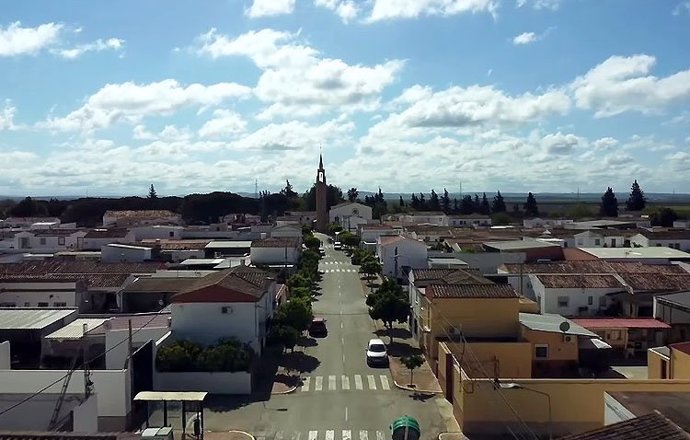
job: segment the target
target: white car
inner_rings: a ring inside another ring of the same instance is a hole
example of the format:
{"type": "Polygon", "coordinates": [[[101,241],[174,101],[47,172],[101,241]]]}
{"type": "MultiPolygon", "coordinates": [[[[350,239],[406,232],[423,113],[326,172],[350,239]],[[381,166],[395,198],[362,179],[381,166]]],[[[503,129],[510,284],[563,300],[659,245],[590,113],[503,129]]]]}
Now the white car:
{"type": "Polygon", "coordinates": [[[384,343],[381,339],[371,339],[368,343],[366,350],[366,357],[367,365],[388,365],[388,360],[387,349],[384,343]]]}
{"type": "Polygon", "coordinates": [[[341,243],[336,241],[334,244],[334,250],[340,250],[342,249],[342,245],[341,243]]]}

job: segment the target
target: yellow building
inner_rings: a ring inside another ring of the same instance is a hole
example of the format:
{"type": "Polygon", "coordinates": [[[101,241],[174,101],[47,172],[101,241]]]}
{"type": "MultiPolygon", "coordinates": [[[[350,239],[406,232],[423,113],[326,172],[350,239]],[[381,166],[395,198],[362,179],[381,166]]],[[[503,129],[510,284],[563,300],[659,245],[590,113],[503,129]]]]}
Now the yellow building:
{"type": "Polygon", "coordinates": [[[681,343],[672,344],[667,347],[656,347],[648,350],[648,379],[690,379],[690,342],[683,342],[681,343]]]}

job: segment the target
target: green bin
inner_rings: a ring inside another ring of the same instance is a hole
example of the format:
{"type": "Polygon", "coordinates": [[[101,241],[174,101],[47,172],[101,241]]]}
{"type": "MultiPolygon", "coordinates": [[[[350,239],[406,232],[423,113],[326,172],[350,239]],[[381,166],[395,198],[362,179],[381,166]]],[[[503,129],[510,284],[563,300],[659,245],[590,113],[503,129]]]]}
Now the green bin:
{"type": "Polygon", "coordinates": [[[403,416],[394,420],[390,427],[392,436],[392,440],[419,440],[421,432],[419,424],[416,419],[409,416],[403,416]]]}

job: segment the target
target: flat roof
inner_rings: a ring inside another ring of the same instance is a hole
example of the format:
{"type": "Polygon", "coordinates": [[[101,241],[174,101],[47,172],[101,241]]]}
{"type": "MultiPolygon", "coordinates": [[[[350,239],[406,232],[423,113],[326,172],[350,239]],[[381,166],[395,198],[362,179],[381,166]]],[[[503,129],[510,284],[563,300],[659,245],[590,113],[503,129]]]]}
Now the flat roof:
{"type": "Polygon", "coordinates": [[[104,322],[108,320],[107,318],[80,318],[53,332],[48,335],[43,339],[60,340],[81,340],[85,334],[84,331],[84,326],[86,323],[87,329],[86,334],[101,327],[104,322]]]}
{"type": "Polygon", "coordinates": [[[548,332],[572,335],[592,337],[593,338],[600,338],[597,334],[558,314],[541,314],[519,313],[519,322],[523,325],[531,330],[548,332]],[[567,322],[570,327],[568,331],[564,332],[560,329],[560,325],[564,322],[567,322]]]}
{"type": "Polygon", "coordinates": [[[656,258],[667,259],[690,259],[690,254],[676,249],[665,247],[658,247],[619,248],[579,248],[580,250],[599,258],[605,259],[609,258],[616,259],[642,259],[647,258],[652,259],[656,258]]]}
{"type": "Polygon", "coordinates": [[[690,430],[690,392],[657,392],[635,391],[616,391],[618,392],[607,391],[608,394],[629,411],[638,417],[656,410],[659,411],[672,421],[685,430],[690,430]]]}
{"type": "Polygon", "coordinates": [[[34,309],[4,308],[0,310],[0,329],[5,330],[39,330],[49,326],[60,320],[77,314],[77,309],[48,309],[46,308],[34,309]]]}
{"type": "Polygon", "coordinates": [[[484,245],[495,249],[502,250],[534,249],[539,248],[545,248],[560,247],[560,245],[552,243],[542,241],[534,240],[514,240],[510,241],[501,241],[483,242],[484,245]]]}
{"type": "Polygon", "coordinates": [[[208,243],[205,247],[205,249],[218,249],[241,248],[250,248],[252,244],[252,240],[237,240],[233,241],[227,240],[218,240],[216,241],[212,241],[208,243]]]}
{"type": "Polygon", "coordinates": [[[151,250],[151,248],[149,247],[138,246],[122,244],[115,243],[112,243],[105,245],[107,247],[124,249],[139,250],[151,250]]]}
{"type": "Polygon", "coordinates": [[[134,397],[133,401],[184,401],[203,402],[208,394],[207,392],[197,391],[174,391],[170,392],[160,391],[141,391],[134,397]]]}
{"type": "Polygon", "coordinates": [[[207,265],[216,265],[221,263],[225,260],[223,259],[197,259],[191,258],[185,260],[178,264],[186,266],[207,265]]]}

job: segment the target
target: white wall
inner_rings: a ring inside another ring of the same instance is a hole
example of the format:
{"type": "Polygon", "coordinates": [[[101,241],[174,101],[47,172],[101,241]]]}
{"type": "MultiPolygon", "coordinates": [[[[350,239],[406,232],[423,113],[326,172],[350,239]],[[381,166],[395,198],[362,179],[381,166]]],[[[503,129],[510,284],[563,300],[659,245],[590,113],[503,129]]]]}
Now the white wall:
{"type": "MultiPolygon", "coordinates": [[[[120,369],[124,368],[128,353],[128,342],[117,345],[128,338],[128,329],[118,330],[106,329],[105,337],[106,353],[106,369],[120,369]]],[[[150,340],[157,340],[169,331],[169,328],[144,327],[135,333],[133,328],[133,347],[135,351],[140,347],[150,340]]]]}
{"type": "Polygon", "coordinates": [[[16,307],[39,307],[39,303],[46,303],[49,305],[44,307],[59,307],[55,303],[66,303],[61,307],[77,307],[80,303],[74,282],[66,283],[4,283],[0,282],[0,303],[4,303],[15,304],[16,307]],[[71,289],[68,291],[62,291],[67,289],[71,289]]]}
{"type": "Polygon", "coordinates": [[[621,288],[550,288],[546,289],[542,283],[534,275],[530,275],[530,279],[542,313],[560,314],[566,316],[591,316],[596,314],[600,310],[608,306],[609,302],[606,294],[621,291],[621,288]],[[567,307],[559,307],[558,302],[558,296],[566,296],[569,298],[567,307]],[[600,309],[600,298],[606,298],[605,306],[600,309]],[[587,312],[579,311],[579,307],[588,307],[587,312]],[[590,296],[592,299],[592,304],[588,304],[590,296]]]}
{"type": "Polygon", "coordinates": [[[251,394],[251,374],[246,372],[212,372],[214,373],[200,372],[168,373],[154,372],[154,387],[156,391],[204,391],[215,394],[238,394],[242,395],[251,394]]]}
{"type": "Polygon", "coordinates": [[[342,223],[343,223],[342,219],[350,216],[363,218],[365,220],[372,220],[372,208],[364,204],[353,202],[355,203],[350,203],[337,207],[332,207],[329,211],[329,222],[334,223],[337,216],[342,223]]]}
{"type": "MultiPolygon", "coordinates": [[[[51,417],[59,397],[59,393],[43,393],[1,415],[0,416],[0,428],[5,431],[46,431],[49,426],[51,417]]],[[[69,394],[65,397],[58,420],[63,420],[70,412],[74,414],[73,424],[75,432],[93,433],[98,432],[97,396],[93,395],[83,402],[79,401],[80,395],[69,394]]],[[[12,405],[17,404],[29,396],[25,393],[6,393],[0,401],[0,412],[9,409],[12,405]]]]}
{"type": "Polygon", "coordinates": [[[384,246],[382,245],[377,246],[377,253],[382,264],[382,274],[389,276],[395,276],[395,269],[396,265],[395,250],[397,246],[398,252],[397,265],[398,269],[397,274],[398,278],[402,275],[401,269],[404,265],[413,268],[428,268],[428,254],[426,244],[417,240],[405,239],[384,246]]]}
{"type": "Polygon", "coordinates": [[[177,240],[181,239],[184,228],[179,226],[168,226],[158,225],[156,226],[145,226],[133,228],[131,230],[136,241],[140,241],[146,239],[172,239],[177,240]]]}
{"type": "Polygon", "coordinates": [[[101,261],[105,263],[128,262],[143,262],[151,259],[151,248],[130,247],[126,247],[115,245],[106,245],[101,248],[101,261]]]}
{"type": "Polygon", "coordinates": [[[372,243],[377,241],[378,237],[382,236],[391,235],[397,235],[392,227],[388,229],[360,229],[360,236],[362,241],[372,243]]]}
{"type": "Polygon", "coordinates": [[[277,228],[270,231],[270,237],[276,238],[283,237],[302,237],[301,227],[280,227],[282,228],[277,228]]]}
{"type": "Polygon", "coordinates": [[[283,247],[278,248],[276,247],[251,247],[250,252],[250,258],[253,264],[281,264],[285,263],[290,264],[295,264],[299,261],[300,252],[299,248],[283,247]]]}
{"type": "Polygon", "coordinates": [[[5,341],[0,343],[0,370],[11,369],[11,349],[9,341],[5,341]]]}
{"type": "Polygon", "coordinates": [[[669,324],[690,324],[690,313],[680,309],[672,307],[669,305],[658,302],[658,297],[654,297],[654,303],[653,316],[669,324]]]}
{"type": "Polygon", "coordinates": [[[449,217],[449,226],[460,227],[487,226],[491,226],[492,222],[491,218],[485,218],[481,217],[475,218],[461,218],[449,217]]]}
{"type": "Polygon", "coordinates": [[[98,395],[96,394],[91,396],[77,407],[73,408],[73,432],[86,433],[91,433],[98,432],[98,395]]]}
{"type": "Polygon", "coordinates": [[[125,244],[134,243],[133,236],[130,232],[126,237],[104,238],[90,238],[84,237],[82,249],[87,250],[100,250],[104,246],[114,243],[125,244]]]}

